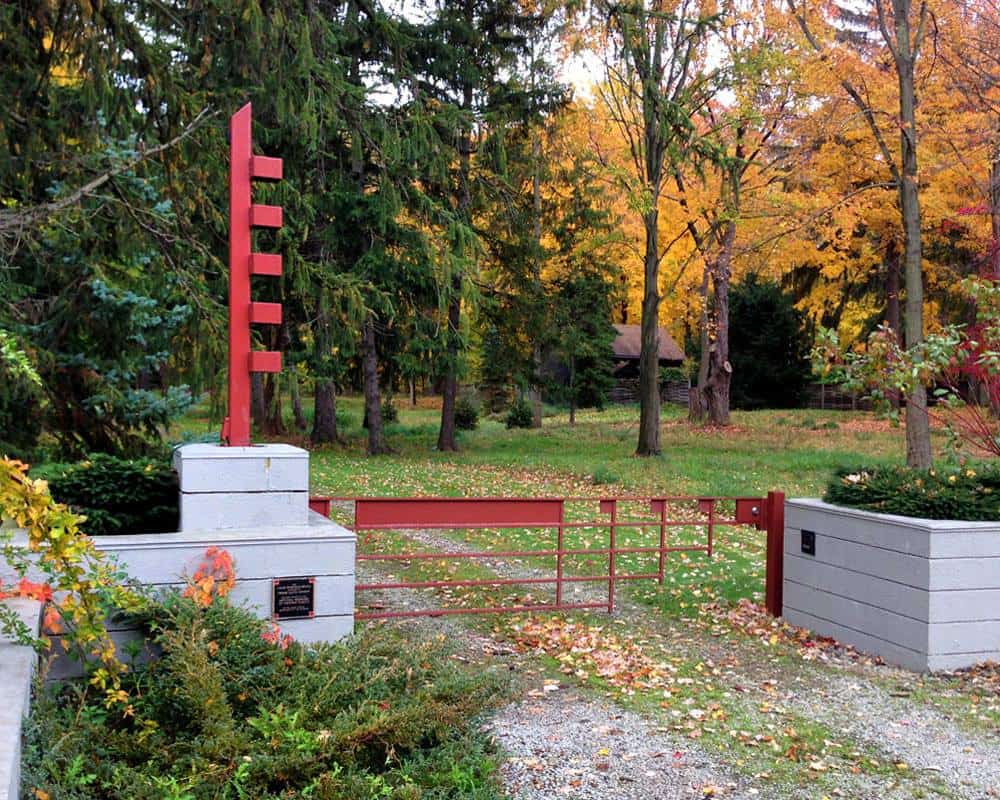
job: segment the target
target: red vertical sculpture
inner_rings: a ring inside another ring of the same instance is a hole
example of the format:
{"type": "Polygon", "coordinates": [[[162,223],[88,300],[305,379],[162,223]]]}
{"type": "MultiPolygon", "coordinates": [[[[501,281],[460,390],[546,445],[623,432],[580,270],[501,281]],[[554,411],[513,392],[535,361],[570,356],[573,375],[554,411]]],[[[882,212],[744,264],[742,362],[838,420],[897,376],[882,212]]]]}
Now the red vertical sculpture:
{"type": "Polygon", "coordinates": [[[228,415],[223,423],[222,442],[230,446],[247,446],[251,444],[250,400],[251,396],[251,372],[281,372],[280,352],[252,351],[250,324],[281,324],[282,309],[280,304],[253,302],[251,298],[251,275],[279,276],[283,273],[281,255],[252,252],[251,231],[253,227],[281,228],[282,224],[282,207],[252,204],[251,179],[281,180],[282,176],[282,159],[253,156],[252,137],[252,108],[249,102],[231,117],[230,124],[229,335],[229,372],[228,415]]]}

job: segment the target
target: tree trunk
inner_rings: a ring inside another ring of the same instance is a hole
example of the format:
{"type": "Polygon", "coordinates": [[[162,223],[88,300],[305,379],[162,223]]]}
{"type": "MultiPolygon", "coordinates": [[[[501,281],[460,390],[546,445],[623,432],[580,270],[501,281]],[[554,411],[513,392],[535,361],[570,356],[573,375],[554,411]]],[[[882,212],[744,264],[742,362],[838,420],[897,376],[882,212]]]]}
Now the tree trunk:
{"type": "Polygon", "coordinates": [[[569,368],[569,425],[575,425],[575,415],[577,403],[575,381],[575,358],[571,358],[569,368]]]}
{"type": "Polygon", "coordinates": [[[1000,278],[1000,124],[994,129],[994,139],[995,143],[991,156],[989,182],[989,198],[992,238],[990,256],[990,266],[988,272],[1000,278]]]}
{"type": "Polygon", "coordinates": [[[299,385],[298,377],[294,368],[289,371],[289,385],[292,405],[294,424],[297,431],[304,432],[307,428],[307,424],[303,410],[299,385]]]}
{"type": "Polygon", "coordinates": [[[416,381],[412,376],[408,380],[409,396],[409,400],[411,407],[416,407],[417,403],[416,381]]]}
{"type": "MultiPolygon", "coordinates": [[[[890,239],[886,249],[885,257],[886,273],[886,323],[893,331],[899,344],[903,346],[903,335],[900,299],[901,281],[899,254],[897,245],[894,239],[890,239]]],[[[897,409],[901,408],[901,396],[897,390],[891,390],[888,395],[889,401],[893,408],[897,409]]]]}
{"type": "Polygon", "coordinates": [[[278,436],[286,433],[283,417],[282,399],[280,373],[269,373],[265,377],[263,389],[263,399],[265,414],[261,427],[264,433],[271,436],[278,436]]]}
{"type": "Polygon", "coordinates": [[[384,438],[379,381],[374,317],[370,313],[363,324],[361,348],[365,406],[365,415],[367,422],[368,438],[367,455],[378,455],[390,452],[384,438]]]}
{"type": "Polygon", "coordinates": [[[644,261],[644,291],[641,321],[641,342],[639,372],[640,421],[636,456],[653,456],[661,454],[660,427],[659,355],[659,310],[660,298],[658,282],[659,266],[658,233],[658,209],[654,208],[643,217],[646,233],[646,247],[644,261]]]}
{"type": "Polygon", "coordinates": [[[895,240],[890,240],[886,248],[885,258],[886,272],[886,322],[896,335],[898,343],[903,345],[903,334],[900,298],[901,288],[901,278],[899,252],[895,240]]]}
{"type": "Polygon", "coordinates": [[[448,319],[447,371],[443,387],[442,413],[437,448],[440,451],[456,452],[458,448],[456,442],[455,410],[457,395],[458,341],[461,304],[460,292],[461,280],[459,276],[454,276],[452,284],[453,296],[449,302],[448,319]]]}
{"type": "MultiPolygon", "coordinates": [[[[442,413],[437,446],[438,451],[457,452],[455,416],[457,389],[462,276],[460,271],[455,270],[452,276],[451,295],[448,306],[447,353],[448,364],[443,389],[442,413]]],[[[459,138],[459,177],[458,212],[462,222],[471,225],[472,194],[470,185],[472,144],[471,130],[464,128],[459,138]]],[[[471,110],[474,98],[474,88],[470,82],[463,87],[463,109],[471,110]]],[[[471,7],[467,6],[467,22],[472,26],[471,7]]]]}
{"type": "Polygon", "coordinates": [[[339,441],[336,418],[336,383],[330,372],[328,362],[330,358],[331,344],[330,318],[327,297],[321,290],[317,298],[317,318],[315,330],[314,353],[317,363],[318,374],[316,378],[313,427],[310,436],[310,440],[314,445],[339,441]]]}
{"type": "MultiPolygon", "coordinates": [[[[901,131],[900,136],[901,156],[900,205],[904,232],[905,306],[905,335],[907,348],[914,348],[923,341],[923,300],[921,218],[919,191],[914,64],[917,55],[911,49],[910,15],[911,3],[907,0],[894,0],[896,39],[896,64],[899,82],[901,131]]],[[[929,469],[933,464],[927,408],[927,391],[923,385],[916,387],[907,399],[906,418],[907,462],[911,468],[929,469]]]]}
{"type": "Polygon", "coordinates": [[[707,408],[704,403],[704,396],[702,389],[706,384],[708,379],[710,338],[709,329],[709,297],[708,290],[710,274],[710,265],[707,261],[704,266],[703,277],[700,289],[702,308],[700,316],[699,357],[699,368],[697,378],[697,385],[689,390],[689,422],[696,424],[703,423],[707,415],[707,408]]]}
{"type": "MultiPolygon", "coordinates": [[[[533,240],[535,247],[533,278],[535,294],[534,302],[539,302],[542,296],[541,285],[541,241],[542,229],[541,210],[540,171],[541,147],[540,134],[536,130],[532,143],[533,174],[532,179],[533,205],[533,240]]],[[[543,410],[541,384],[542,352],[541,344],[537,339],[538,335],[537,331],[532,335],[535,339],[532,356],[534,373],[532,386],[529,395],[532,408],[532,428],[541,428],[543,423],[543,410]]]]}
{"type": "MultiPolygon", "coordinates": [[[[265,415],[262,427],[265,433],[272,436],[284,435],[287,431],[284,421],[282,399],[282,373],[268,373],[265,378],[264,387],[264,397],[265,415]]],[[[279,329],[272,328],[269,337],[269,350],[285,351],[290,341],[287,325],[282,325],[279,329]]]]}
{"type": "Polygon", "coordinates": [[[259,426],[263,426],[266,420],[267,410],[265,402],[264,383],[264,373],[251,373],[251,416],[252,422],[259,426]]]}
{"type": "Polygon", "coordinates": [[[314,415],[313,426],[310,436],[310,441],[314,444],[330,443],[339,441],[336,418],[336,383],[331,379],[317,380],[314,401],[314,415]]]}
{"type": "Polygon", "coordinates": [[[709,424],[719,426],[727,426],[730,421],[730,396],[732,368],[729,358],[729,290],[732,254],[735,242],[736,224],[731,222],[726,225],[718,258],[712,270],[712,288],[707,337],[707,353],[703,352],[703,359],[707,354],[707,362],[700,371],[699,378],[704,373],[705,379],[704,383],[699,382],[700,405],[707,414],[709,424]]]}
{"type": "Polygon", "coordinates": [[[533,350],[533,361],[534,371],[533,382],[529,389],[529,398],[532,408],[532,427],[537,429],[542,427],[543,421],[543,407],[541,387],[537,382],[540,381],[541,363],[541,349],[540,345],[536,344],[533,350]]]}

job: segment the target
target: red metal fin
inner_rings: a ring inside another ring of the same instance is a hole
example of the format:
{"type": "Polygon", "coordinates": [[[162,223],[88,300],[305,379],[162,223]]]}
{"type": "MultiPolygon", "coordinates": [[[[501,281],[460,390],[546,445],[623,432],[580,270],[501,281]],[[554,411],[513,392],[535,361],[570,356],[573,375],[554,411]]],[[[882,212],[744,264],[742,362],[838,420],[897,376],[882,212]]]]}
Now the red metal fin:
{"type": "Polygon", "coordinates": [[[254,204],[250,206],[250,226],[257,227],[280,228],[283,223],[283,211],[281,206],[273,206],[254,204]]]}
{"type": "Polygon", "coordinates": [[[250,273],[253,275],[277,277],[282,275],[282,256],[277,254],[252,253],[250,256],[250,273]]]}
{"type": "Polygon", "coordinates": [[[259,156],[252,156],[250,167],[251,176],[255,178],[269,180],[281,180],[283,176],[283,160],[279,158],[259,156]]]}
{"type": "Polygon", "coordinates": [[[279,325],[282,320],[282,306],[276,303],[256,302],[251,302],[250,307],[249,318],[251,324],[262,324],[279,325]]]}
{"type": "Polygon", "coordinates": [[[249,372],[254,373],[276,373],[281,372],[282,366],[282,353],[273,351],[252,351],[249,355],[249,372]]]}

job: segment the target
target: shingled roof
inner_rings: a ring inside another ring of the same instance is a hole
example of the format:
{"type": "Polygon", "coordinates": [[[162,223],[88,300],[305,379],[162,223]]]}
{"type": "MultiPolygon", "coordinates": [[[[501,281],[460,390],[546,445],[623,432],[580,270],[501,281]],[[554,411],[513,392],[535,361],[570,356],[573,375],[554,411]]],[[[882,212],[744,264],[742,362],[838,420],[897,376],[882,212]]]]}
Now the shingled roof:
{"type": "MultiPolygon", "coordinates": [[[[615,358],[632,360],[640,358],[641,344],[641,329],[640,325],[614,324],[617,336],[612,345],[615,358]]],[[[664,328],[659,327],[659,360],[680,363],[684,358],[683,352],[677,344],[664,328]]]]}

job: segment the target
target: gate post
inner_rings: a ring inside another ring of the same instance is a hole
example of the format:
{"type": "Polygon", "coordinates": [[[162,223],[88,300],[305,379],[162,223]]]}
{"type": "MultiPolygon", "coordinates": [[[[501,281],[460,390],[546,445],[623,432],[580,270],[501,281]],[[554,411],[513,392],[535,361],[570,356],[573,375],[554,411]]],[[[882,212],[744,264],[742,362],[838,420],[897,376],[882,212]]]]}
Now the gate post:
{"type": "Polygon", "coordinates": [[[781,616],[783,605],[783,561],[784,539],[784,492],[768,492],[764,507],[764,519],[766,530],[767,549],[766,553],[765,606],[768,613],[776,617],[781,616]]]}
{"type": "Polygon", "coordinates": [[[282,159],[253,156],[252,133],[252,107],[248,102],[232,116],[230,123],[229,329],[228,409],[221,436],[222,442],[231,447],[247,447],[251,445],[251,374],[255,372],[280,373],[282,366],[281,352],[253,351],[251,345],[251,324],[280,325],[282,320],[281,304],[253,302],[251,296],[251,275],[279,277],[282,273],[281,255],[252,252],[251,232],[253,227],[282,228],[282,207],[253,204],[251,185],[253,179],[281,180],[283,171],[282,159]]]}

